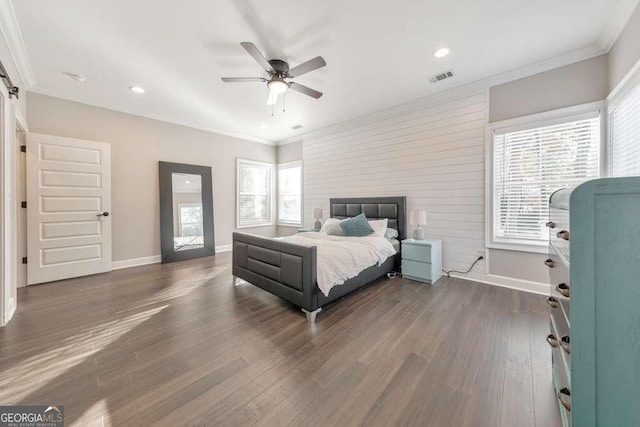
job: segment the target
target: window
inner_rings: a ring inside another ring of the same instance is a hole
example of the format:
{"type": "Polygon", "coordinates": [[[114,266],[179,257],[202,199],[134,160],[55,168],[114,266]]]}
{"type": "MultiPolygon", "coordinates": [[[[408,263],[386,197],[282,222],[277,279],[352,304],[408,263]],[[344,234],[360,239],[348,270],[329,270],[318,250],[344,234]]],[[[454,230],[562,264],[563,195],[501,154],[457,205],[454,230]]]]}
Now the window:
{"type": "Polygon", "coordinates": [[[203,236],[203,228],[202,207],[202,203],[185,203],[183,204],[179,204],[179,228],[180,236],[184,237],[203,236]]]}
{"type": "Polygon", "coordinates": [[[237,228],[264,226],[273,224],[272,215],[272,211],[273,165],[271,164],[238,159],[237,164],[237,228]]]}
{"type": "Polygon", "coordinates": [[[491,155],[492,185],[490,190],[491,194],[489,247],[540,252],[547,250],[548,230],[545,226],[549,216],[548,204],[550,195],[558,189],[575,186],[585,181],[600,177],[600,122],[599,109],[594,111],[593,103],[585,106],[571,108],[490,125],[492,138],[491,155]],[[576,110],[584,111],[577,114],[576,110]]]}
{"type": "Polygon", "coordinates": [[[609,168],[610,176],[640,176],[640,71],[636,77],[631,79],[619,94],[615,96],[609,106],[609,168]]]}
{"type": "Polygon", "coordinates": [[[299,160],[295,162],[287,163],[278,165],[278,224],[283,225],[302,226],[302,164],[299,160]]]}

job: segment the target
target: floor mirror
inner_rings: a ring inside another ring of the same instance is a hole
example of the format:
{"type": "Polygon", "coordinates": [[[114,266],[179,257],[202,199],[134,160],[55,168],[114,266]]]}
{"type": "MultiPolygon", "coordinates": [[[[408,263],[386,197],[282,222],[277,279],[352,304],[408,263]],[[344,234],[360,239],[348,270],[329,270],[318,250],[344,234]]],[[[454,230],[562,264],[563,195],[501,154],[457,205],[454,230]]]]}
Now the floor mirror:
{"type": "Polygon", "coordinates": [[[213,204],[211,167],[167,162],[159,162],[160,214],[162,263],[166,263],[214,255],[215,250],[213,204]]]}

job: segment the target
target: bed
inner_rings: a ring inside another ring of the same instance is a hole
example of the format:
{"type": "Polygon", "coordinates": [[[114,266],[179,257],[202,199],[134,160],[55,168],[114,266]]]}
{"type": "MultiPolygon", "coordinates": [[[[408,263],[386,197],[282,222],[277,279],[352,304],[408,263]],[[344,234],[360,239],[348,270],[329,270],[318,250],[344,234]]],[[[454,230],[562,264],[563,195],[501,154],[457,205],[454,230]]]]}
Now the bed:
{"type": "MultiPolygon", "coordinates": [[[[358,275],[347,280],[342,284],[333,287],[327,295],[320,291],[317,281],[317,247],[292,243],[288,241],[235,232],[233,236],[233,250],[232,271],[235,285],[239,284],[238,279],[242,279],[275,295],[301,308],[310,323],[314,323],[317,314],[326,305],[358,289],[379,279],[399,266],[400,260],[399,251],[382,262],[370,266],[361,271],[358,275]]],[[[388,219],[387,227],[398,230],[398,241],[406,237],[406,197],[369,197],[367,198],[330,198],[330,217],[341,219],[354,217],[362,213],[370,220],[388,219]]]]}

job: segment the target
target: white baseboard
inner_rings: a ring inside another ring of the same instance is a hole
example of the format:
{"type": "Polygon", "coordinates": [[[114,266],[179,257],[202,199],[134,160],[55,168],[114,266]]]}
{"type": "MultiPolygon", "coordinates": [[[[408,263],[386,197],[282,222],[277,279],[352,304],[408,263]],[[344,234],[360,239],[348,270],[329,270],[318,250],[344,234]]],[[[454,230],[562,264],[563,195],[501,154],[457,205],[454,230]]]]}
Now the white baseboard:
{"type": "Polygon", "coordinates": [[[502,276],[501,276],[471,272],[463,275],[462,274],[452,273],[450,277],[454,277],[467,280],[484,283],[492,285],[538,294],[543,295],[548,295],[550,291],[550,285],[547,283],[543,283],[523,280],[502,276]]]}
{"type": "Polygon", "coordinates": [[[216,246],[215,251],[216,249],[216,253],[226,252],[230,252],[232,249],[232,245],[230,244],[228,245],[226,245],[216,246]]]}
{"type": "MultiPolygon", "coordinates": [[[[116,270],[133,267],[159,263],[161,262],[161,255],[152,255],[154,256],[143,257],[131,259],[116,261],[112,261],[112,270],[116,270]]],[[[216,253],[230,252],[232,249],[232,245],[230,244],[228,245],[222,245],[216,247],[216,253]]]]}
{"type": "Polygon", "coordinates": [[[161,255],[150,256],[137,258],[118,261],[112,261],[112,270],[116,270],[133,267],[146,265],[150,264],[161,263],[161,255]]]}

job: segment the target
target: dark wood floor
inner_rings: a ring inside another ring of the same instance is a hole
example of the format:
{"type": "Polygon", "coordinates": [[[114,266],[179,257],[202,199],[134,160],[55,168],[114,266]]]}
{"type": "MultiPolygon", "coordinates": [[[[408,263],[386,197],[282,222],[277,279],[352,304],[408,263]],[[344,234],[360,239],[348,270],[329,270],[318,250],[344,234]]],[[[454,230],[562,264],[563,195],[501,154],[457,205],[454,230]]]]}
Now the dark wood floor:
{"type": "Polygon", "coordinates": [[[338,302],[318,315],[317,325],[310,326],[300,311],[252,285],[231,286],[229,253],[217,257],[167,265],[154,265],[23,289],[19,295],[19,309],[10,325],[0,330],[0,404],[64,404],[67,425],[261,425],[276,426],[351,425],[486,426],[551,427],[561,424],[551,384],[550,352],[545,340],[549,324],[543,297],[477,283],[445,278],[433,287],[398,278],[381,281],[338,302]]]}

